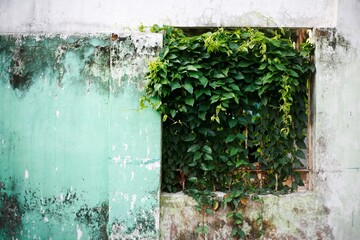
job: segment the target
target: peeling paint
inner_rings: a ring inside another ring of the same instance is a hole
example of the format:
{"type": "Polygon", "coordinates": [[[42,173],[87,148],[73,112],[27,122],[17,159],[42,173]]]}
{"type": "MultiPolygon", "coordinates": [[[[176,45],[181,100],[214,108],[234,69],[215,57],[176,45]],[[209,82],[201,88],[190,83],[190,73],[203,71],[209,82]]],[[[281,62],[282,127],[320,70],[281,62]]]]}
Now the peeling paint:
{"type": "Polygon", "coordinates": [[[0,225],[0,236],[11,238],[15,238],[20,233],[23,222],[22,218],[24,213],[17,195],[9,194],[7,189],[2,181],[0,181],[0,220],[1,218],[0,225]]]}
{"type": "Polygon", "coordinates": [[[155,167],[155,161],[160,162],[160,115],[149,110],[139,111],[138,100],[146,80],[143,73],[147,71],[147,61],[156,56],[161,45],[161,35],[146,34],[137,36],[119,34],[119,38],[113,41],[108,34],[75,36],[55,35],[0,36],[0,144],[0,175],[7,187],[6,191],[0,190],[0,213],[10,219],[7,223],[0,222],[0,238],[37,239],[72,239],[77,237],[83,239],[108,239],[120,233],[111,231],[112,226],[120,221],[125,231],[120,234],[127,240],[136,233],[140,236],[157,236],[159,227],[152,221],[158,221],[159,194],[152,194],[159,190],[160,169],[155,167]],[[149,172],[142,163],[152,158],[149,172]],[[152,214],[150,219],[145,213],[152,214]]]}
{"type": "Polygon", "coordinates": [[[76,228],[77,230],[77,240],[81,240],[83,234],[81,230],[77,224],[76,228]]]}

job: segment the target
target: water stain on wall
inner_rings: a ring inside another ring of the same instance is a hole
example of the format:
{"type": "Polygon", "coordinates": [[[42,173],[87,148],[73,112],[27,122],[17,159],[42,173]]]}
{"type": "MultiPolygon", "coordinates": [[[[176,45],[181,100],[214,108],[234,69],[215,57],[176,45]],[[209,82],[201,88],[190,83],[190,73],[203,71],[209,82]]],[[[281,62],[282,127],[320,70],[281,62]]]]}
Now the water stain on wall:
{"type": "Polygon", "coordinates": [[[110,239],[125,239],[129,240],[134,239],[156,239],[157,234],[156,229],[156,221],[154,216],[152,212],[146,209],[142,209],[140,208],[130,212],[129,217],[133,219],[128,222],[127,220],[118,220],[114,221],[111,225],[111,232],[110,239]],[[129,222],[131,223],[129,226],[129,222]]]}
{"type": "Polygon", "coordinates": [[[91,231],[91,236],[95,239],[103,240],[108,239],[107,226],[107,225],[109,218],[109,207],[108,202],[104,202],[102,203],[97,205],[93,207],[90,207],[86,204],[80,207],[80,209],[76,212],[76,216],[75,220],[80,223],[84,224],[89,227],[90,227],[91,231]]]}
{"type": "Polygon", "coordinates": [[[8,194],[5,187],[4,183],[0,180],[0,235],[5,236],[9,236],[13,237],[19,234],[21,230],[22,224],[22,220],[23,210],[17,196],[13,194],[8,194]]]}
{"type": "Polygon", "coordinates": [[[21,97],[36,82],[43,79],[50,84],[55,80],[58,87],[62,87],[66,84],[74,84],[89,91],[95,90],[100,93],[107,93],[111,79],[110,72],[110,48],[107,36],[100,36],[96,38],[86,37],[74,37],[63,38],[59,36],[48,37],[42,36],[27,36],[23,37],[5,36],[0,36],[0,56],[6,57],[9,63],[6,69],[0,69],[4,72],[8,73],[8,76],[4,74],[0,75],[1,82],[8,82],[13,89],[21,91],[21,97]]]}
{"type": "MultiPolygon", "coordinates": [[[[136,135],[133,130],[134,122],[124,126],[124,118],[133,117],[144,130],[150,126],[152,130],[157,131],[159,121],[159,116],[146,113],[141,115],[136,111],[124,113],[119,107],[137,103],[141,88],[145,83],[144,75],[148,59],[156,56],[160,41],[158,37],[132,36],[121,37],[112,41],[110,35],[85,36],[35,35],[19,36],[0,36],[0,97],[3,101],[0,104],[0,116],[0,175],[2,179],[0,194],[0,238],[40,239],[57,237],[63,239],[70,239],[77,236],[94,239],[107,239],[112,237],[111,227],[117,224],[108,218],[111,206],[106,186],[114,183],[109,182],[108,157],[107,144],[109,131],[121,129],[123,136],[131,136],[132,143],[158,141],[157,135],[144,134],[136,135]],[[113,128],[108,123],[110,116],[115,125],[122,124],[121,128],[113,128]],[[99,175],[86,177],[88,170],[99,175]],[[110,99],[115,108],[109,109],[110,95],[115,97],[110,99]],[[95,141],[87,140],[95,137],[101,140],[95,141]],[[96,151],[96,157],[90,154],[96,151]]],[[[126,239],[128,235],[154,236],[158,233],[157,218],[154,207],[149,204],[141,206],[125,201],[118,212],[111,212],[126,230],[121,232],[126,239]],[[130,215],[119,216],[129,209],[135,210],[130,215]]],[[[146,195],[154,204],[158,204],[158,194],[147,193],[142,189],[137,191],[142,195],[146,195]]],[[[129,158],[137,156],[139,149],[132,153],[128,150],[129,158]]],[[[150,177],[159,175],[158,171],[148,171],[150,177]]],[[[158,189],[158,182],[152,182],[151,187],[158,189]]],[[[116,172],[113,179],[118,179],[120,174],[116,172]]]]}

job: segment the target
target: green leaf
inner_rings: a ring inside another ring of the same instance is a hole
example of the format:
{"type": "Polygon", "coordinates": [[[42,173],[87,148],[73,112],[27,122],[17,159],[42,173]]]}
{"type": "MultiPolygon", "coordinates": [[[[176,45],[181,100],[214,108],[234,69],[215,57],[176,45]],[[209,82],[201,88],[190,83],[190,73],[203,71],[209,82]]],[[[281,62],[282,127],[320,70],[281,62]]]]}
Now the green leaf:
{"type": "Polygon", "coordinates": [[[203,89],[204,94],[207,94],[205,95],[211,96],[211,92],[209,88],[204,88],[206,89],[203,89]]]}
{"type": "Polygon", "coordinates": [[[229,43],[229,48],[233,50],[237,49],[239,47],[236,43],[232,42],[229,43]]]}
{"type": "Polygon", "coordinates": [[[164,78],[161,82],[162,84],[165,79],[165,82],[168,82],[166,78],[167,78],[167,72],[163,69],[162,69],[158,72],[161,77],[164,78]]]}
{"type": "Polygon", "coordinates": [[[233,90],[238,91],[240,91],[240,89],[238,85],[234,84],[230,84],[230,86],[233,90]]]}
{"type": "Polygon", "coordinates": [[[268,98],[267,97],[263,97],[261,101],[261,104],[264,106],[266,106],[268,102],[268,98]]]}
{"type": "Polygon", "coordinates": [[[193,106],[195,101],[196,100],[190,97],[189,97],[185,99],[185,103],[188,105],[193,106]]]}
{"type": "Polygon", "coordinates": [[[244,68],[248,67],[253,63],[242,61],[241,60],[238,64],[238,66],[244,68]]]}
{"type": "Polygon", "coordinates": [[[195,144],[191,146],[190,146],[187,151],[188,152],[195,152],[199,150],[200,148],[199,144],[195,144]]]}
{"type": "Polygon", "coordinates": [[[219,79],[220,78],[225,78],[226,77],[223,73],[217,72],[215,73],[214,73],[212,77],[219,79]]]}
{"type": "Polygon", "coordinates": [[[199,73],[198,72],[194,72],[190,71],[192,72],[188,72],[188,75],[193,78],[199,79],[199,73]]]}
{"type": "Polygon", "coordinates": [[[245,76],[240,72],[238,72],[233,76],[236,80],[240,80],[245,79],[245,76]]]}
{"type": "Polygon", "coordinates": [[[196,100],[197,99],[203,94],[203,91],[199,90],[201,91],[196,91],[194,92],[195,96],[196,100]]]}
{"type": "Polygon", "coordinates": [[[227,136],[225,141],[226,143],[233,142],[236,137],[236,135],[231,134],[227,136]]]}
{"type": "Polygon", "coordinates": [[[204,145],[203,148],[202,148],[205,153],[212,154],[212,150],[211,147],[207,146],[209,145],[204,145]]]}
{"type": "Polygon", "coordinates": [[[185,139],[186,142],[194,141],[196,138],[196,134],[192,133],[193,134],[189,134],[185,139]]]}
{"type": "Polygon", "coordinates": [[[170,47],[166,46],[163,48],[162,49],[159,55],[160,55],[161,58],[165,58],[165,57],[169,52],[169,48],[170,47]]]}
{"type": "Polygon", "coordinates": [[[196,182],[197,181],[197,177],[189,177],[187,180],[190,182],[196,182]]]}
{"type": "Polygon", "coordinates": [[[181,86],[179,82],[177,81],[172,81],[171,80],[170,85],[173,92],[175,89],[181,88],[181,86]]]}
{"type": "Polygon", "coordinates": [[[268,72],[261,80],[263,84],[272,82],[272,76],[275,74],[272,72],[268,72]]]}
{"type": "Polygon", "coordinates": [[[209,160],[207,161],[212,160],[213,160],[213,158],[210,154],[206,153],[204,155],[204,160],[209,160]]]}
{"type": "Polygon", "coordinates": [[[226,78],[228,76],[229,68],[224,68],[226,69],[222,69],[221,71],[226,78]]]}
{"type": "Polygon", "coordinates": [[[169,115],[164,114],[162,120],[162,122],[165,122],[167,120],[168,116],[169,115]]]}
{"type": "Polygon", "coordinates": [[[193,87],[190,83],[186,83],[182,86],[191,94],[193,93],[193,87]]]}
{"type": "Polygon", "coordinates": [[[237,148],[231,148],[230,151],[230,156],[233,156],[237,154],[238,152],[237,148]]]}
{"type": "Polygon", "coordinates": [[[199,78],[200,83],[205,87],[206,87],[208,83],[208,79],[205,77],[203,76],[199,78]]]}
{"type": "Polygon", "coordinates": [[[211,100],[211,104],[217,102],[219,100],[220,96],[218,95],[214,95],[209,99],[211,100]]]}
{"type": "Polygon", "coordinates": [[[265,63],[262,63],[259,68],[259,70],[264,70],[267,66],[269,64],[265,63]]]}
{"type": "Polygon", "coordinates": [[[298,149],[295,154],[295,156],[302,159],[306,159],[306,157],[303,151],[299,149],[298,149]]]}
{"type": "Polygon", "coordinates": [[[171,60],[178,58],[176,57],[178,56],[172,53],[168,55],[167,58],[171,60]]]}
{"type": "Polygon", "coordinates": [[[205,171],[208,171],[209,170],[206,164],[205,163],[201,163],[200,166],[201,169],[205,171]]]}
{"type": "Polygon", "coordinates": [[[274,62],[275,67],[279,70],[281,71],[285,71],[286,69],[285,65],[282,65],[284,64],[274,62]]]}
{"type": "Polygon", "coordinates": [[[246,166],[248,163],[244,160],[243,160],[236,161],[236,165],[235,163],[236,168],[237,168],[242,165],[246,166]]]}
{"type": "Polygon", "coordinates": [[[233,227],[231,233],[231,237],[235,237],[237,234],[237,227],[233,227]]]}
{"type": "Polygon", "coordinates": [[[306,149],[307,148],[305,142],[300,140],[298,141],[296,141],[296,145],[301,149],[306,149]]]}
{"type": "Polygon", "coordinates": [[[191,71],[197,71],[198,70],[195,66],[191,65],[187,65],[186,68],[186,70],[191,71]]]}
{"type": "Polygon", "coordinates": [[[197,166],[199,164],[195,161],[194,161],[190,163],[189,162],[188,166],[193,167],[197,166]]]}
{"type": "Polygon", "coordinates": [[[249,85],[245,88],[245,92],[252,92],[256,91],[257,88],[256,88],[255,84],[251,84],[249,85]]]}
{"type": "Polygon", "coordinates": [[[239,133],[236,135],[238,139],[239,138],[241,140],[245,141],[246,139],[246,138],[243,134],[239,133]]]}
{"type": "Polygon", "coordinates": [[[299,77],[298,73],[293,70],[290,69],[289,72],[291,76],[295,77],[299,77]]]}
{"type": "Polygon", "coordinates": [[[232,128],[236,126],[237,124],[237,119],[230,119],[228,123],[229,123],[229,127],[232,128]]]}
{"type": "Polygon", "coordinates": [[[177,111],[173,109],[172,110],[171,108],[170,113],[173,119],[176,115],[177,111]]]}
{"type": "Polygon", "coordinates": [[[230,212],[226,214],[226,218],[232,218],[234,215],[234,213],[232,212],[230,212]]]}
{"type": "Polygon", "coordinates": [[[201,158],[203,154],[204,153],[199,152],[195,152],[193,159],[195,161],[201,158]]]}
{"type": "Polygon", "coordinates": [[[198,116],[201,120],[205,121],[206,117],[206,112],[201,112],[197,114],[199,115],[198,116]]]}
{"type": "Polygon", "coordinates": [[[207,170],[210,171],[214,169],[215,169],[216,165],[215,167],[215,164],[211,163],[207,165],[207,170]]]}

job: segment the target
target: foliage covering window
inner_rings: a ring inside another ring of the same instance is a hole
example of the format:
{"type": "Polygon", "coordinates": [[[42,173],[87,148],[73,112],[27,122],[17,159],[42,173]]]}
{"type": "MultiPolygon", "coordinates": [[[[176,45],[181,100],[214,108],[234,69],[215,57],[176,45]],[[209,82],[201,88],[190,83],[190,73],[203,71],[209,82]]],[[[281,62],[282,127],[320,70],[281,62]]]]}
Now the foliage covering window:
{"type": "Polygon", "coordinates": [[[302,182],[293,169],[301,166],[299,159],[305,157],[302,149],[306,148],[304,140],[306,134],[307,112],[307,81],[314,68],[310,58],[314,47],[308,43],[302,44],[299,50],[295,49],[288,33],[274,30],[261,31],[257,29],[218,30],[191,37],[185,36],[181,30],[170,27],[160,28],[156,26],[152,30],[164,32],[164,46],[157,60],[150,63],[148,76],[149,82],[146,88],[147,98],[163,116],[162,168],[163,172],[162,185],[163,191],[176,192],[180,190],[242,192],[263,192],[277,190],[290,191],[289,187],[282,184],[287,179],[293,179],[291,189],[295,188],[302,182]],[[259,181],[255,170],[266,172],[265,177],[259,181]]]}

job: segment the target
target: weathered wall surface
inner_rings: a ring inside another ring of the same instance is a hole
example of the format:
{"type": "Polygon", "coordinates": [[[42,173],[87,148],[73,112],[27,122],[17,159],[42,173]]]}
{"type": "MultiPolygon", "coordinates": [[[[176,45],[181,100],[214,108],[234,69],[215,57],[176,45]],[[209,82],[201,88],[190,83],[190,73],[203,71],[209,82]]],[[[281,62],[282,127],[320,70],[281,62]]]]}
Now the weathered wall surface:
{"type": "Polygon", "coordinates": [[[80,32],[116,32],[120,30],[135,29],[142,24],[146,25],[161,24],[192,27],[197,26],[267,26],[308,27],[335,27],[336,5],[336,0],[321,0],[317,1],[309,0],[279,0],[275,1],[261,0],[252,1],[246,0],[181,0],[159,0],[155,1],[139,0],[134,1],[90,0],[79,0],[75,1],[69,0],[56,1],[52,0],[1,0],[0,5],[0,22],[5,23],[0,25],[0,32],[6,32],[10,33],[17,32],[23,33],[36,32],[63,32],[67,33],[80,32]]]}
{"type": "Polygon", "coordinates": [[[154,34],[120,35],[76,36],[4,36],[0,37],[0,217],[0,239],[16,238],[21,239],[119,239],[141,237],[155,239],[158,235],[159,222],[160,130],[160,116],[152,111],[139,111],[139,99],[144,82],[147,60],[156,55],[161,43],[161,36],[154,34]]]}
{"type": "MultiPolygon", "coordinates": [[[[134,211],[138,205],[154,206],[145,209],[156,209],[156,200],[147,201],[148,196],[155,196],[155,192],[145,190],[159,183],[158,176],[145,177],[149,170],[157,171],[159,154],[160,118],[152,112],[135,113],[135,100],[139,93],[136,89],[142,85],[136,79],[128,81],[128,68],[137,71],[137,61],[127,61],[127,51],[119,53],[106,36],[93,36],[82,39],[78,48],[73,38],[55,38],[51,41],[46,41],[42,38],[25,38],[26,52],[21,52],[19,46],[25,41],[19,37],[15,42],[1,36],[0,75],[1,82],[0,103],[1,179],[6,179],[6,184],[0,184],[3,202],[2,216],[9,216],[10,212],[22,211],[22,206],[32,210],[15,216],[11,221],[1,221],[2,226],[19,231],[18,223],[32,233],[29,237],[39,237],[39,231],[50,236],[63,230],[71,238],[93,234],[103,234],[104,224],[113,222],[120,216],[142,219],[152,214],[134,211]],[[99,71],[100,65],[110,60],[110,67],[99,71]],[[32,84],[22,84],[23,77],[33,79],[32,84]],[[86,223],[97,224],[94,228],[85,228],[86,223]],[[54,49],[59,57],[55,59],[54,52],[40,49],[54,49]],[[27,68],[22,69],[22,61],[28,61],[27,68]],[[58,49],[58,44],[68,46],[64,50],[58,49]],[[35,204],[27,200],[32,196],[36,199],[35,204]],[[111,211],[108,215],[102,210],[107,208],[111,211]],[[111,89],[106,97],[106,87],[111,89]],[[68,220],[57,224],[61,218],[68,220]],[[106,79],[118,79],[108,83],[106,79]],[[48,202],[54,202],[50,210],[48,202]],[[41,123],[32,119],[43,119],[41,123]],[[82,209],[78,216],[73,214],[82,209]],[[16,62],[13,58],[25,60],[16,62]],[[14,162],[9,165],[10,156],[14,162]],[[50,171],[42,172],[43,167],[50,171]],[[105,134],[103,128],[109,129],[105,134]]],[[[306,1],[284,0],[275,1],[221,0],[179,1],[171,0],[147,1],[143,0],[131,1],[89,0],[91,1],[1,0],[0,5],[0,31],[2,35],[17,33],[25,35],[32,33],[106,33],[134,30],[140,25],[165,24],[188,27],[219,26],[272,26],[318,28],[314,31],[316,72],[312,100],[313,113],[311,125],[312,192],[279,197],[265,196],[262,203],[251,203],[243,209],[248,217],[248,223],[262,230],[262,238],[299,239],[360,239],[360,162],[359,158],[360,82],[360,2],[356,0],[336,0],[306,1]],[[253,219],[263,219],[255,224],[253,219]]],[[[163,239],[190,239],[194,237],[189,231],[203,220],[192,208],[194,202],[182,196],[162,195],[161,230],[163,239]]],[[[209,217],[209,221],[214,228],[219,230],[214,236],[220,238],[230,229],[220,212],[214,218],[209,217]]],[[[113,238],[121,238],[121,224],[106,224],[108,236],[114,226],[113,238]]],[[[126,229],[137,234],[136,226],[144,226],[142,220],[130,222],[126,229]]],[[[119,41],[117,45],[120,49],[124,41],[119,41]]]]}
{"type": "MultiPolygon", "coordinates": [[[[306,193],[298,193],[278,196],[270,195],[263,196],[258,200],[247,201],[246,205],[242,205],[238,210],[242,212],[244,219],[243,230],[247,236],[245,239],[333,239],[331,228],[326,221],[329,211],[318,199],[318,197],[311,191],[306,193]]],[[[219,208],[212,214],[202,215],[194,209],[197,204],[193,199],[181,193],[175,194],[163,194],[161,200],[161,239],[204,239],[200,234],[195,233],[194,229],[203,225],[209,227],[210,232],[206,235],[206,239],[216,240],[231,239],[232,223],[226,216],[231,210],[228,208],[219,208]]]]}
{"type": "Polygon", "coordinates": [[[360,65],[360,1],[338,1],[337,22],[335,29],[320,30],[315,32],[316,46],[316,66],[317,70],[315,82],[315,91],[314,139],[314,174],[313,183],[315,190],[323,200],[325,205],[329,210],[328,222],[332,229],[335,239],[360,239],[360,189],[359,185],[360,179],[360,147],[359,143],[360,129],[359,125],[360,117],[360,77],[359,73],[360,65]]]}

